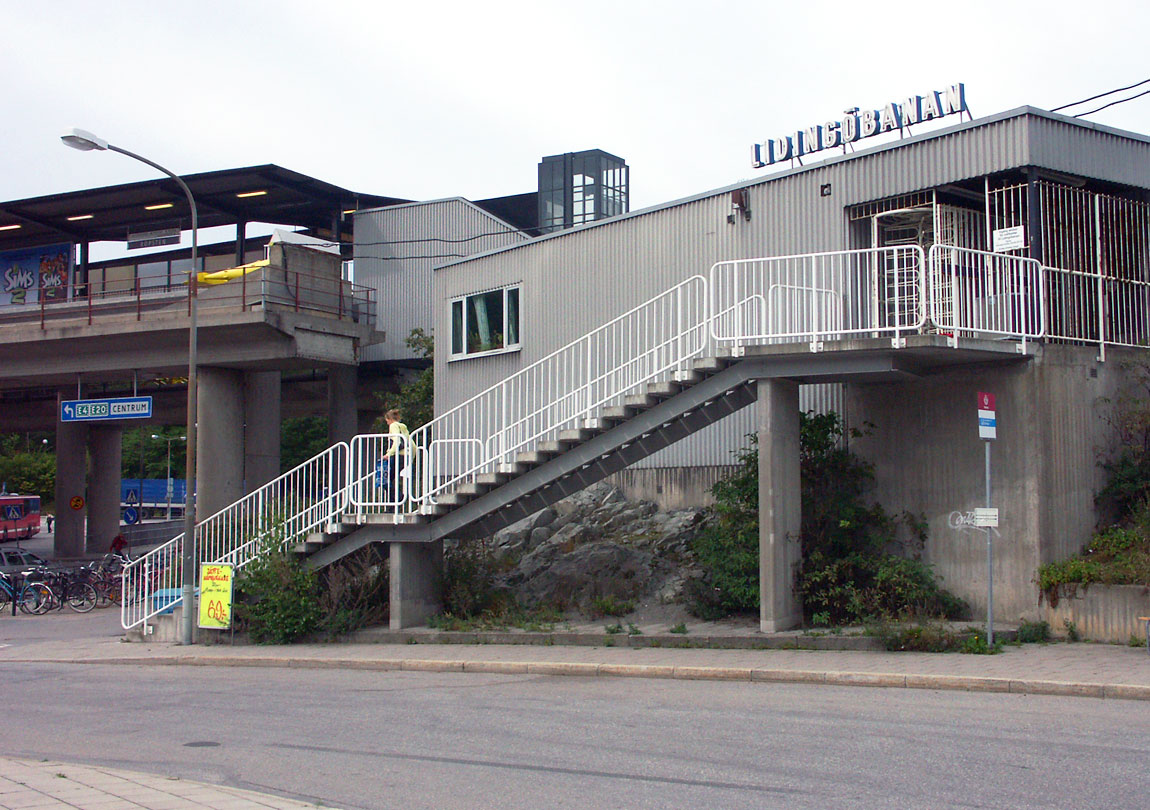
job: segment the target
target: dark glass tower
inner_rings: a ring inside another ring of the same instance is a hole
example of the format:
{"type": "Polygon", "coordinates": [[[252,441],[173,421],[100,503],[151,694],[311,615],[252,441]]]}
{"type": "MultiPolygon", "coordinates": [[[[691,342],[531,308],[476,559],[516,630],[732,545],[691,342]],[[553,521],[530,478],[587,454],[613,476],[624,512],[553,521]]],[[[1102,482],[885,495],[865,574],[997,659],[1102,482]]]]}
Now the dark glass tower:
{"type": "Polygon", "coordinates": [[[623,159],[599,149],[544,157],[538,168],[539,186],[538,204],[540,230],[546,233],[625,213],[629,210],[629,168],[623,159]]]}

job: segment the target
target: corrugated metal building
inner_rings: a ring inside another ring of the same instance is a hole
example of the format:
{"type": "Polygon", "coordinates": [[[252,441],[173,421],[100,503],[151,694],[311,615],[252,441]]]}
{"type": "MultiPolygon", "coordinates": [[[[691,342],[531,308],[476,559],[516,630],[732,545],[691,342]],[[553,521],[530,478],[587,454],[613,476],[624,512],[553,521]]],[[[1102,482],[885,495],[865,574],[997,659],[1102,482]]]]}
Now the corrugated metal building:
{"type": "Polygon", "coordinates": [[[432,290],[433,268],[452,258],[520,244],[529,238],[512,225],[463,198],[449,198],[356,211],[354,267],[355,282],[377,290],[377,329],[386,333],[385,342],[364,348],[361,361],[407,361],[415,357],[404,342],[415,328],[431,330],[430,314],[435,310],[432,290]]]}
{"type": "MultiPolygon", "coordinates": [[[[432,299],[436,337],[436,409],[439,414],[688,277],[707,274],[713,263],[726,260],[913,243],[928,249],[934,242],[988,250],[991,230],[1011,223],[1030,226],[1030,254],[1057,249],[1042,242],[1037,203],[1018,214],[1006,204],[1016,196],[1033,201],[1043,185],[1092,188],[1093,193],[1143,201],[1150,184],[1150,138],[1025,107],[801,167],[448,263],[435,270],[432,299]],[[490,348],[449,345],[454,319],[483,301],[511,302],[513,296],[517,319],[515,341],[490,348]]],[[[743,444],[755,425],[749,408],[639,463],[625,476],[633,492],[673,503],[693,500],[743,444]]],[[[812,386],[803,391],[803,408],[843,410],[843,393],[837,386],[812,386]]]]}

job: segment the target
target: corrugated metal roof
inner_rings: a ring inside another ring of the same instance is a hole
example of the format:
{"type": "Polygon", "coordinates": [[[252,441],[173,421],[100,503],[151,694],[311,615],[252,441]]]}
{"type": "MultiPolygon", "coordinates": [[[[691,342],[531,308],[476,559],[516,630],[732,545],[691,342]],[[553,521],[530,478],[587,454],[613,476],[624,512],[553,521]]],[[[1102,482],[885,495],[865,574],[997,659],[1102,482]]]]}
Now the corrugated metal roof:
{"type": "MultiPolygon", "coordinates": [[[[1003,124],[1038,120],[1077,133],[1079,144],[1090,137],[1107,136],[1115,142],[1124,141],[1150,146],[1150,136],[1123,130],[1054,113],[1030,106],[1015,109],[870,147],[848,154],[832,156],[812,164],[783,170],[767,176],[743,180],[718,188],[539,237],[532,242],[572,237],[581,233],[709,198],[728,195],[732,190],[755,187],[848,164],[856,172],[848,171],[848,175],[856,177],[869,170],[868,161],[898,149],[900,156],[914,154],[918,161],[900,178],[882,177],[883,187],[870,196],[860,193],[857,202],[929,187],[928,177],[948,173],[951,182],[987,173],[1041,163],[1034,158],[1061,164],[1081,150],[1059,151],[1059,144],[1074,139],[1064,134],[1059,140],[1053,137],[1054,128],[1040,129],[1037,137],[1032,138],[1032,130],[1024,125],[1022,133],[1003,124]],[[941,163],[930,146],[941,140],[979,129],[993,130],[974,140],[957,139],[954,151],[941,163]],[[994,158],[996,167],[988,170],[978,169],[994,158]],[[891,188],[896,179],[902,188],[891,188]]],[[[1091,165],[1095,173],[1088,176],[1123,183],[1116,175],[1114,156],[1100,155],[1091,165]]],[[[1126,173],[1128,184],[1150,187],[1150,167],[1138,172],[1126,173]]],[[[482,258],[493,253],[522,249],[527,245],[518,245],[443,263],[442,268],[482,258]]],[[[1097,140],[1090,148],[1097,150],[1097,140]]]]}

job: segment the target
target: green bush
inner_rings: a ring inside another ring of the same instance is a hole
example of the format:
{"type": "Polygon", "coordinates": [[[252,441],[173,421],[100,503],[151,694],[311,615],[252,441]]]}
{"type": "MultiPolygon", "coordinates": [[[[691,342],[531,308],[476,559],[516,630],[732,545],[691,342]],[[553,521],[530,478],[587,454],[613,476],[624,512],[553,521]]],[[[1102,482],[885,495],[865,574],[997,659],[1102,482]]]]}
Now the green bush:
{"type": "Polygon", "coordinates": [[[902,625],[891,627],[883,627],[878,634],[886,650],[891,651],[937,652],[954,652],[962,647],[963,641],[957,634],[940,624],[927,622],[922,624],[902,625]]]}
{"type": "MultiPolygon", "coordinates": [[[[925,541],[925,520],[909,514],[893,518],[878,504],[867,504],[864,497],[873,482],[873,469],[846,448],[844,438],[861,434],[846,430],[838,414],[800,414],[800,459],[802,498],[802,568],[796,584],[808,619],[821,626],[856,623],[876,617],[942,616],[961,619],[968,611],[964,602],[939,587],[928,564],[885,552],[901,533],[907,533],[920,547],[925,541]]],[[[759,604],[758,453],[755,436],[751,435],[751,447],[738,453],[738,472],[714,486],[715,504],[707,523],[692,545],[705,576],[686,585],[690,610],[702,619],[714,620],[735,612],[757,610],[759,604]]]]}
{"type": "Polygon", "coordinates": [[[341,559],[320,571],[318,577],[320,610],[322,615],[317,629],[330,638],[337,638],[365,627],[379,624],[387,619],[389,604],[389,579],[387,562],[373,545],[341,559]]]}
{"type": "Polygon", "coordinates": [[[456,543],[446,548],[444,554],[444,612],[459,619],[471,619],[495,607],[500,596],[493,582],[497,569],[494,553],[489,544],[483,541],[470,541],[456,543]]]}
{"type": "Polygon", "coordinates": [[[1102,400],[1113,408],[1104,417],[1113,429],[1118,452],[1114,457],[1100,462],[1108,481],[1096,498],[1096,505],[1103,519],[1113,524],[1097,532],[1079,553],[1069,558],[1040,566],[1035,579],[1041,594],[1053,606],[1064,596],[1072,595],[1080,587],[1088,587],[1091,583],[1150,585],[1150,365],[1144,361],[1134,361],[1122,364],[1127,376],[1127,387],[1115,401],[1102,400]]]}
{"type": "Polygon", "coordinates": [[[284,644],[293,642],[317,629],[322,616],[318,598],[317,578],[315,572],[308,569],[281,548],[281,535],[274,533],[263,542],[256,558],[241,570],[237,580],[237,616],[256,643],[284,644]]]}
{"type": "Polygon", "coordinates": [[[991,655],[1000,653],[1003,648],[1003,641],[996,640],[993,646],[988,644],[986,633],[981,631],[976,631],[964,640],[959,650],[961,653],[970,654],[991,655]]]}
{"type": "Polygon", "coordinates": [[[607,616],[620,617],[631,613],[635,608],[634,602],[630,600],[619,600],[610,595],[592,597],[590,604],[590,618],[599,618],[607,616]]]}
{"type": "Polygon", "coordinates": [[[1019,626],[1016,637],[1019,644],[1030,643],[1044,643],[1049,641],[1051,637],[1051,629],[1049,624],[1045,621],[1032,622],[1028,621],[1022,621],[1019,626]]]}
{"type": "Polygon", "coordinates": [[[1045,564],[1039,567],[1036,580],[1040,593],[1055,607],[1063,596],[1071,596],[1080,588],[1096,583],[1118,585],[1150,585],[1150,534],[1143,528],[1150,520],[1150,509],[1144,501],[1128,519],[1132,526],[1112,526],[1097,533],[1079,554],[1067,559],[1045,564]]]}

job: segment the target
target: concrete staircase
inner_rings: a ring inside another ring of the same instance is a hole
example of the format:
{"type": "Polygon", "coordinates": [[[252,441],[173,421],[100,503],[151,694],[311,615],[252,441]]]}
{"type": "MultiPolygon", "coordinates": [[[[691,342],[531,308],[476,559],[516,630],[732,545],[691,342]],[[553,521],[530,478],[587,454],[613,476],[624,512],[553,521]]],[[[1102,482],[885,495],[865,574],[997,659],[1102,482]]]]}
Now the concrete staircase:
{"type": "Polygon", "coordinates": [[[555,440],[541,442],[531,450],[518,453],[513,461],[437,497],[435,503],[412,514],[342,514],[341,519],[308,536],[294,547],[316,567],[327,565],[369,543],[384,541],[415,542],[487,536],[586,487],[755,402],[754,376],[745,368],[747,362],[723,356],[697,358],[673,381],[652,382],[624,398],[623,404],[605,408],[578,427],[559,432],[555,440]]]}

